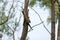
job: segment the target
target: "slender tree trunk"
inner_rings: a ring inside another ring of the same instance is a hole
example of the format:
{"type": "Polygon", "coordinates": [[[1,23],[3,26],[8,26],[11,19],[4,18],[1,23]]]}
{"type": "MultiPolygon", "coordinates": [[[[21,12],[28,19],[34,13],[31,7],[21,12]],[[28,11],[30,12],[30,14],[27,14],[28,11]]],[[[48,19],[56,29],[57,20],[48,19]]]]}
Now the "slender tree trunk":
{"type": "Polygon", "coordinates": [[[14,31],[13,32],[13,40],[15,40],[14,31]]]}
{"type": "Polygon", "coordinates": [[[24,19],[23,26],[23,30],[21,38],[21,40],[26,40],[27,35],[28,31],[28,27],[29,21],[28,10],[28,6],[29,0],[25,0],[24,8],[23,11],[24,19]]]}
{"type": "Polygon", "coordinates": [[[28,25],[27,27],[26,22],[24,22],[23,30],[21,38],[21,40],[25,40],[27,36],[28,30],[28,25]]]}
{"type": "Polygon", "coordinates": [[[60,3],[58,2],[59,11],[58,16],[58,35],[57,40],[60,40],[60,3]]]}
{"type": "Polygon", "coordinates": [[[51,40],[55,40],[55,10],[54,6],[55,0],[51,0],[51,40]]]}

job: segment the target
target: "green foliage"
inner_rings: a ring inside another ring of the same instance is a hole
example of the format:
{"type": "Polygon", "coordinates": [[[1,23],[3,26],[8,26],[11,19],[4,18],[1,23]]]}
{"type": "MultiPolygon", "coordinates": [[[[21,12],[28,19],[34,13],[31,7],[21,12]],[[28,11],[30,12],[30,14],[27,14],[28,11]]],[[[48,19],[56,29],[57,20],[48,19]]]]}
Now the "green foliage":
{"type": "Polygon", "coordinates": [[[51,21],[51,17],[48,17],[47,19],[48,25],[51,21]]]}
{"type": "Polygon", "coordinates": [[[3,25],[0,25],[0,32],[3,32],[4,28],[3,25]]]}
{"type": "MultiPolygon", "coordinates": [[[[4,2],[3,5],[0,7],[0,23],[1,25],[0,25],[0,32],[2,32],[2,33],[6,33],[7,35],[12,35],[12,33],[10,32],[11,29],[10,29],[10,26],[8,24],[6,24],[9,20],[15,16],[13,13],[10,13],[9,16],[6,16],[6,14],[5,13],[8,12],[5,10],[7,5],[7,2],[4,2]],[[7,20],[7,18],[9,19],[7,20]],[[4,23],[6,21],[6,23],[4,23]],[[4,24],[2,24],[3,22],[4,24]],[[10,15],[11,14],[11,15],[10,15]],[[6,20],[7,20],[7,21],[6,20]]],[[[1,2],[2,0],[0,0],[1,2]]],[[[1,4],[0,5],[1,5],[1,4]]],[[[10,10],[11,11],[11,10],[10,10]]]]}
{"type": "Polygon", "coordinates": [[[51,0],[41,0],[42,4],[42,5],[46,6],[50,6],[51,4],[51,0]]]}
{"type": "MultiPolygon", "coordinates": [[[[15,20],[15,18],[16,17],[15,14],[16,12],[12,11],[15,10],[14,8],[15,8],[15,5],[13,6],[13,4],[11,4],[11,8],[9,7],[8,9],[5,8],[7,7],[7,2],[4,1],[2,4],[2,5],[0,4],[1,6],[0,6],[0,32],[5,33],[7,36],[11,36],[12,37],[13,36],[13,31],[16,31],[16,28],[19,26],[19,21],[17,22],[17,20],[15,20]],[[8,11],[6,11],[7,9],[8,11]],[[7,18],[9,19],[7,20],[7,18]],[[4,24],[2,24],[3,22],[4,24]],[[7,15],[6,15],[7,12],[7,15]],[[5,2],[5,3],[4,2],[5,2]],[[9,9],[9,10],[8,9],[9,9]],[[7,21],[6,20],[7,20],[7,21]],[[6,22],[5,22],[6,21],[6,22]],[[4,23],[5,22],[5,23],[4,23]]],[[[0,34],[0,39],[3,36],[0,34]]],[[[17,19],[18,19],[18,18],[17,19]]]]}
{"type": "Polygon", "coordinates": [[[40,6],[44,7],[45,6],[49,7],[51,4],[51,0],[31,0],[30,5],[32,8],[36,3],[36,1],[39,1],[40,2],[40,6]]]}
{"type": "Polygon", "coordinates": [[[30,0],[32,1],[28,4],[32,7],[34,7],[32,6],[36,4],[36,0],[30,0]]]}
{"type": "Polygon", "coordinates": [[[3,32],[4,28],[5,28],[4,25],[0,25],[0,32],[3,32]]]}
{"type": "Polygon", "coordinates": [[[2,12],[2,21],[6,21],[7,19],[7,15],[6,17],[5,12],[2,12]]]}
{"type": "Polygon", "coordinates": [[[2,0],[0,0],[1,3],[2,0]]]}
{"type": "Polygon", "coordinates": [[[9,29],[6,25],[5,27],[5,23],[4,25],[0,25],[0,32],[4,32],[5,31],[3,30],[8,31],[7,29],[9,29]]]}

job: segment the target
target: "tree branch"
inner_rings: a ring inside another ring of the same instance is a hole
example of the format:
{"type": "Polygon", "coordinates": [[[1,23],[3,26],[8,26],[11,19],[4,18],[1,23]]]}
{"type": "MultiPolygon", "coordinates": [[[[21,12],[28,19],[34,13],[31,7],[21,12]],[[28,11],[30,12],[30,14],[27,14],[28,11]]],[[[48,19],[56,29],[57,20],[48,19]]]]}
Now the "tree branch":
{"type": "MultiPolygon", "coordinates": [[[[39,17],[39,18],[41,21],[42,22],[43,22],[40,16],[34,9],[30,7],[39,17]]],[[[51,35],[51,34],[44,24],[45,23],[42,23],[44,28],[45,28],[50,35],[51,35]]]]}

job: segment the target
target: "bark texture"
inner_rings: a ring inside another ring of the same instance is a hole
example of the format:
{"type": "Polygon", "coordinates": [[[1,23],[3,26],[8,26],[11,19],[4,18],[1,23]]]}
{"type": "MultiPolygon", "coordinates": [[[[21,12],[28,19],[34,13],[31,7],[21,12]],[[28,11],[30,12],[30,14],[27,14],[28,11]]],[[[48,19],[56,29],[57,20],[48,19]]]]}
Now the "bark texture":
{"type": "Polygon", "coordinates": [[[25,0],[23,12],[24,19],[23,26],[23,30],[22,35],[20,40],[26,40],[27,35],[28,31],[28,26],[30,19],[29,21],[28,10],[28,6],[29,0],[25,0]]]}
{"type": "Polygon", "coordinates": [[[55,0],[51,0],[51,40],[55,40],[55,7],[54,6],[55,0]]]}

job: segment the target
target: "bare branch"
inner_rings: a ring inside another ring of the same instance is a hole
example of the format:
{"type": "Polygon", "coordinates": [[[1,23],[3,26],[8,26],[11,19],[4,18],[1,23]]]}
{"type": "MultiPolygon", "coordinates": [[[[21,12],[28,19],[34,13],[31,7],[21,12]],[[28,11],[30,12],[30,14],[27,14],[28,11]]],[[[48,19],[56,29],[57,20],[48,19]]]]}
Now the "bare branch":
{"type": "MultiPolygon", "coordinates": [[[[39,14],[31,7],[30,7],[39,17],[41,21],[42,22],[43,22],[39,14]]],[[[45,28],[50,35],[51,35],[51,34],[44,24],[45,23],[42,23],[44,28],[45,28]]]]}

